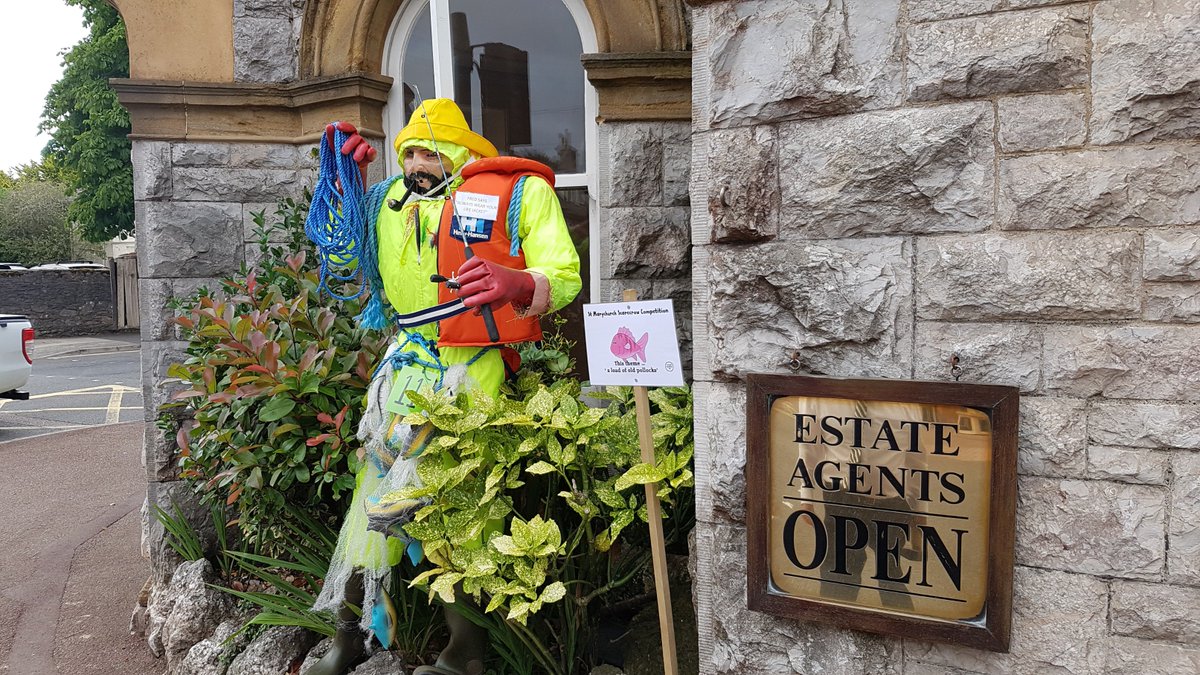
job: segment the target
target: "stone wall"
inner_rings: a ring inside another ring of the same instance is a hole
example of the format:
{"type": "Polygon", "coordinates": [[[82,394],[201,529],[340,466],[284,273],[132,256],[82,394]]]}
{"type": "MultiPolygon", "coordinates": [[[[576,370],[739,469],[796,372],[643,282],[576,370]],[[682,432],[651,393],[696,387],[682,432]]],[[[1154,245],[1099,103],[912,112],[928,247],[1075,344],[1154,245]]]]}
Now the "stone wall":
{"type": "Polygon", "coordinates": [[[234,69],[234,80],[241,82],[287,82],[296,79],[298,72],[300,37],[305,0],[234,0],[233,27],[234,69]]]}
{"type": "Polygon", "coordinates": [[[1200,669],[1200,320],[1200,0],[1064,2],[1052,0],[764,0],[748,2],[694,0],[692,201],[697,445],[696,588],[703,673],[1196,673],[1200,669]],[[840,630],[749,611],[745,605],[745,373],[801,371],[839,376],[950,380],[950,354],[959,355],[962,381],[1014,385],[1022,391],[1012,653],[1002,654],[840,630]]]}
{"type": "Polygon", "coordinates": [[[690,368],[692,335],[689,183],[691,143],[691,130],[686,122],[609,122],[600,125],[599,237],[601,258],[599,267],[601,296],[593,302],[620,301],[623,289],[634,288],[642,299],[672,299],[674,303],[685,369],[690,368]]]}
{"type": "Polygon", "coordinates": [[[39,337],[89,335],[114,330],[115,324],[112,285],[109,271],[96,269],[59,271],[43,270],[13,271],[0,271],[0,314],[21,314],[30,318],[39,337]]]}
{"type": "MultiPolygon", "coordinates": [[[[165,434],[154,425],[161,407],[179,387],[166,379],[169,364],[185,359],[185,344],[172,322],[174,314],[169,304],[173,298],[189,296],[202,286],[216,288],[220,279],[237,273],[256,254],[253,214],[261,211],[271,218],[281,197],[299,197],[304,187],[313,185],[316,162],[311,157],[312,147],[276,144],[174,142],[135,140],[133,146],[135,217],[138,252],[142,350],[142,371],[146,426],[144,453],[148,484],[148,504],[170,509],[173,500],[187,510],[195,499],[189,487],[179,480],[177,449],[173,435],[165,434]]],[[[144,547],[160,580],[168,576],[175,562],[164,542],[160,525],[152,518],[144,518],[144,547]]]]}

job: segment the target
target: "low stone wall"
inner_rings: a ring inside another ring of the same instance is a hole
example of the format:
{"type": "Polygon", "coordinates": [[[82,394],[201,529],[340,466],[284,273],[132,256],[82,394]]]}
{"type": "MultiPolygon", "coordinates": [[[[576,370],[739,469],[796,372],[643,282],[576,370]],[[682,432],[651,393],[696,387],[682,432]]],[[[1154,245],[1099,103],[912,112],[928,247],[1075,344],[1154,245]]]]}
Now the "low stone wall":
{"type": "Polygon", "coordinates": [[[38,336],[76,336],[94,334],[114,330],[114,312],[110,271],[94,269],[62,271],[0,271],[0,313],[26,314],[31,320],[38,336]]]}

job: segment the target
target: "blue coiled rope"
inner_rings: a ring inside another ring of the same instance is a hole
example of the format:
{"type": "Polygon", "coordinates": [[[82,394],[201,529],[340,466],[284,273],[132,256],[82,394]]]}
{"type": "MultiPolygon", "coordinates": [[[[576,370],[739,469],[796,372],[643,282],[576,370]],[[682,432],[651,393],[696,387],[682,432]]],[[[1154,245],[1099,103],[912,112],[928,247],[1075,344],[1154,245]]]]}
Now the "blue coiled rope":
{"type": "Polygon", "coordinates": [[[379,210],[388,191],[399,176],[378,183],[365,193],[361,173],[353,157],[339,152],[349,135],[335,128],[332,146],[323,139],[319,145],[319,173],[305,227],[305,233],[316,248],[319,265],[319,287],[338,300],[352,300],[368,294],[366,306],[356,319],[363,328],[379,330],[386,328],[389,324],[382,297],[383,284],[378,270],[376,229],[379,210]],[[331,282],[348,282],[356,279],[362,277],[358,289],[353,295],[342,295],[333,289],[331,282]]]}
{"type": "Polygon", "coordinates": [[[340,295],[330,283],[352,281],[359,275],[355,265],[361,260],[364,244],[363,229],[365,221],[362,211],[363,181],[358,167],[351,156],[340,154],[339,149],[349,136],[340,130],[335,130],[332,147],[323,138],[319,145],[319,173],[305,227],[305,233],[316,247],[319,264],[319,287],[338,300],[348,300],[360,297],[368,288],[364,282],[353,295],[340,295]]]}

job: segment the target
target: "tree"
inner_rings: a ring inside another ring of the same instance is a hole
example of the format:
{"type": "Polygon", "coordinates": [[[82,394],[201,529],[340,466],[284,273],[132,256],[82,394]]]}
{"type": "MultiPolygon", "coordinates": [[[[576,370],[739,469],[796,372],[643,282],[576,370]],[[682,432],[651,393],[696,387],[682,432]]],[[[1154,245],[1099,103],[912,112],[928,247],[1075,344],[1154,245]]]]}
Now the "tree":
{"type": "Polygon", "coordinates": [[[130,157],[129,116],[108,84],[110,78],[129,77],[129,58],[124,25],[117,11],[104,0],[65,0],[67,4],[82,7],[90,34],[64,54],[64,76],[51,87],[47,96],[41,128],[52,137],[43,154],[59,174],[53,178],[63,181],[74,198],[69,207],[69,219],[79,224],[81,236],[90,241],[99,242],[133,231],[132,165],[130,157]]]}
{"type": "Polygon", "coordinates": [[[12,185],[0,195],[0,260],[30,265],[71,259],[73,251],[72,231],[68,219],[69,199],[62,185],[57,183],[18,178],[14,180],[6,174],[2,174],[12,185]]]}

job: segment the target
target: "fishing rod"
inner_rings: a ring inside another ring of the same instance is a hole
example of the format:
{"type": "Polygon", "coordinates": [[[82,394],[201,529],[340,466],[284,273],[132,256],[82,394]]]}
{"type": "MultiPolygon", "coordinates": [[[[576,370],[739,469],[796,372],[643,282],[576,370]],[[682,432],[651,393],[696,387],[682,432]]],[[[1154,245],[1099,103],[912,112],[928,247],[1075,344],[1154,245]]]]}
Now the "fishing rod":
{"type": "MultiPolygon", "coordinates": [[[[419,106],[426,123],[434,150],[438,157],[438,161],[444,177],[450,176],[443,159],[426,109],[424,100],[421,96],[419,89],[413,84],[415,96],[420,102],[419,106]]],[[[469,260],[475,256],[467,240],[465,230],[462,226],[453,192],[447,185],[447,193],[452,209],[452,222],[460,223],[460,234],[464,249],[465,258],[469,260]]],[[[501,340],[490,305],[486,304],[480,306],[490,342],[497,343],[501,340]]]]}

